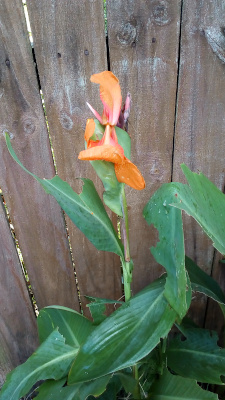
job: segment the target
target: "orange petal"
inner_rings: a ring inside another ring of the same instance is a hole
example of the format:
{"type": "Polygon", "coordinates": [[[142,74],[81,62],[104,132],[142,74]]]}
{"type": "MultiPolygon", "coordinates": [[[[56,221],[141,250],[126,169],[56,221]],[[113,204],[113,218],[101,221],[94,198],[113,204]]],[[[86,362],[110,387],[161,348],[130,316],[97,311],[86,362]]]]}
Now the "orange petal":
{"type": "Polygon", "coordinates": [[[85,133],[84,137],[86,142],[87,142],[87,146],[90,139],[94,133],[95,127],[95,123],[93,119],[88,119],[86,124],[85,133]]]}
{"type": "MultiPolygon", "coordinates": [[[[91,75],[91,82],[100,84],[100,97],[104,106],[105,120],[102,124],[110,123],[110,125],[116,125],[118,120],[121,108],[122,100],[121,91],[119,81],[112,72],[108,71],[103,71],[102,73],[91,75]]],[[[103,117],[104,120],[104,114],[103,117]]]]}
{"type": "Polygon", "coordinates": [[[122,163],[123,161],[123,157],[117,148],[117,147],[110,145],[100,145],[92,148],[88,148],[87,150],[81,151],[78,157],[79,159],[84,160],[103,160],[114,163],[122,163]]]}
{"type": "Polygon", "coordinates": [[[115,170],[116,176],[119,182],[122,182],[137,190],[141,190],[145,188],[145,181],[142,175],[138,169],[131,161],[126,158],[125,158],[122,164],[115,164],[115,170]]]}

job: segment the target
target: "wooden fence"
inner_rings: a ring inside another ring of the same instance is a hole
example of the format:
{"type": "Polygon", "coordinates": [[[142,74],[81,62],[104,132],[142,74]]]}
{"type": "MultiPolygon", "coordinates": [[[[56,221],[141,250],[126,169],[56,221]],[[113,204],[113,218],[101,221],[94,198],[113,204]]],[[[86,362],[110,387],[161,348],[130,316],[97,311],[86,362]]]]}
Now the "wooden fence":
{"type": "MultiPolygon", "coordinates": [[[[155,190],[164,182],[184,180],[179,165],[184,161],[194,172],[201,171],[223,190],[225,179],[224,151],[225,147],[225,32],[224,24],[225,2],[212,0],[197,1],[185,0],[107,0],[107,42],[106,38],[103,0],[26,0],[34,43],[32,51],[21,0],[0,0],[0,186],[20,248],[38,308],[57,303],[79,310],[78,285],[81,303],[85,310],[84,294],[117,299],[121,296],[121,272],[117,256],[97,251],[63,213],[53,198],[44,193],[38,183],[19,168],[9,155],[4,141],[4,130],[11,132],[13,147],[24,165],[40,177],[52,178],[55,173],[49,139],[50,134],[58,174],[76,190],[82,190],[76,177],[90,177],[102,192],[102,188],[89,163],[77,160],[78,152],[84,148],[83,136],[86,119],[91,116],[86,101],[102,112],[98,86],[89,82],[91,74],[110,69],[120,80],[123,96],[129,91],[132,97],[132,107],[128,128],[132,139],[132,160],[142,172],[147,183],[146,189],[140,192],[127,187],[131,235],[131,251],[135,266],[133,288],[134,294],[159,275],[163,269],[155,263],[148,248],[156,242],[157,236],[154,230],[148,227],[142,216],[143,207],[155,190]],[[44,97],[45,115],[40,94],[40,87],[44,97]]],[[[28,357],[37,345],[35,316],[5,209],[1,200],[0,212],[0,383],[4,382],[5,374],[28,357]]],[[[185,235],[186,253],[225,287],[224,269],[207,238],[190,218],[185,219],[185,235]]],[[[192,312],[199,325],[222,329],[222,323],[218,309],[203,297],[196,296],[192,312]]]]}

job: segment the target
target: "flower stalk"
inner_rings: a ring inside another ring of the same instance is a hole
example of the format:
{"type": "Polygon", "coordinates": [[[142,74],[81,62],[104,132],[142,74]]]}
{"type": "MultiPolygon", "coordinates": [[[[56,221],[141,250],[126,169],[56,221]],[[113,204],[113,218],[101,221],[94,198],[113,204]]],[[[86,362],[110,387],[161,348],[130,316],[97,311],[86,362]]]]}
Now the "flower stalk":
{"type": "Polygon", "coordinates": [[[130,257],[129,231],[128,214],[126,198],[125,193],[124,186],[123,186],[121,198],[121,205],[123,217],[121,223],[121,232],[123,240],[124,248],[124,260],[122,260],[123,276],[124,289],[125,301],[127,302],[131,297],[131,287],[132,277],[133,263],[130,257]]]}

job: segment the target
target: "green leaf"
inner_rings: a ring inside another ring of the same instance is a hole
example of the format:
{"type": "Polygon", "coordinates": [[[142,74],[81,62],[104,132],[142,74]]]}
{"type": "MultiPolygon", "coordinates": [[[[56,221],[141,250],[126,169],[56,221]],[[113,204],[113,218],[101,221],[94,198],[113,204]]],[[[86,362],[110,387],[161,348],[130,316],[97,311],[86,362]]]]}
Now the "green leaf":
{"type": "MultiPolygon", "coordinates": [[[[115,172],[114,164],[105,161],[97,160],[95,161],[90,161],[97,174],[101,180],[104,186],[103,200],[108,207],[119,216],[122,216],[121,201],[121,196],[124,184],[119,182],[116,177],[115,172]]],[[[126,158],[130,158],[131,146],[131,141],[129,135],[123,130],[117,127],[115,127],[116,132],[119,144],[123,147],[126,158]]],[[[95,118],[95,131],[92,140],[102,139],[101,138],[105,130],[105,126],[101,125],[99,121],[95,118]]]]}
{"type": "Polygon", "coordinates": [[[107,316],[103,314],[106,312],[106,304],[123,304],[123,302],[119,301],[112,300],[93,297],[89,296],[84,296],[90,301],[91,301],[87,306],[90,310],[94,323],[94,325],[99,325],[106,317],[107,316]]]}
{"type": "Polygon", "coordinates": [[[163,341],[167,342],[167,339],[164,339],[148,356],[141,360],[138,364],[139,365],[140,365],[138,369],[140,378],[140,384],[144,391],[148,393],[151,387],[157,376],[162,375],[163,371],[167,364],[165,353],[162,348],[163,344],[163,341]]]}
{"type": "Polygon", "coordinates": [[[89,161],[97,174],[101,180],[104,186],[105,190],[103,194],[103,199],[106,205],[115,213],[120,216],[122,216],[121,200],[122,188],[124,184],[119,182],[116,177],[115,171],[114,164],[105,161],[98,160],[94,161],[89,161]]]}
{"type": "Polygon", "coordinates": [[[88,179],[83,179],[84,184],[82,193],[79,195],[73,191],[71,187],[57,176],[49,180],[45,179],[41,179],[27,170],[20,162],[12,148],[8,134],[6,134],[6,142],[10,153],[14,159],[26,172],[34,177],[42,186],[47,193],[53,195],[61,207],[67,214],[75,225],[79,228],[98,250],[102,250],[112,252],[123,258],[123,247],[121,242],[117,235],[100,199],[92,181],[88,179]]]}
{"type": "MultiPolygon", "coordinates": [[[[57,400],[57,396],[60,396],[60,392],[66,382],[66,378],[63,378],[63,379],[55,381],[56,380],[48,380],[41,384],[35,392],[39,394],[35,397],[35,400],[57,400]]],[[[65,397],[64,398],[64,400],[67,400],[65,397]]],[[[59,399],[61,398],[59,397],[58,397],[59,399]]]]}
{"type": "Polygon", "coordinates": [[[158,381],[155,382],[151,388],[151,400],[212,400],[219,400],[216,394],[204,390],[199,387],[196,381],[190,379],[186,379],[182,377],[173,375],[168,372],[168,370],[165,370],[164,374],[160,377],[158,381]]]}
{"type": "Polygon", "coordinates": [[[106,387],[111,377],[109,374],[108,376],[102,377],[93,381],[88,382],[84,384],[76,384],[71,386],[67,386],[63,387],[65,380],[59,381],[52,381],[54,380],[47,381],[40,386],[38,390],[39,394],[35,399],[38,400],[83,400],[87,399],[90,395],[99,396],[106,390],[106,387]]]}
{"type": "Polygon", "coordinates": [[[183,228],[181,211],[169,205],[173,201],[174,193],[171,193],[170,184],[164,184],[154,194],[143,210],[144,217],[149,225],[153,224],[159,233],[159,241],[156,246],[151,248],[151,251],[157,262],[164,266],[167,272],[167,277],[165,289],[165,296],[172,308],[177,312],[178,316],[182,319],[186,313],[190,305],[190,302],[187,298],[187,283],[185,267],[185,256],[184,247],[183,228]]]}
{"type": "Polygon", "coordinates": [[[115,129],[118,140],[118,143],[123,147],[125,156],[129,159],[131,158],[131,141],[129,136],[127,132],[116,126],[115,129]]]}
{"type": "Polygon", "coordinates": [[[132,373],[122,372],[122,371],[117,373],[114,375],[118,376],[121,382],[122,386],[127,393],[134,393],[134,392],[136,389],[137,385],[137,381],[132,375],[132,373]]]}
{"type": "Polygon", "coordinates": [[[6,381],[0,393],[0,400],[18,400],[23,396],[28,393],[34,384],[38,381],[46,379],[53,379],[57,380],[67,375],[72,362],[77,355],[78,349],[65,344],[65,340],[61,334],[55,329],[47,339],[25,363],[19,366],[7,375],[6,381]]]}
{"type": "MultiPolygon", "coordinates": [[[[107,386],[106,390],[103,394],[98,397],[98,400],[116,400],[118,399],[117,394],[122,388],[121,382],[118,376],[114,374],[111,379],[108,385],[107,386]]],[[[89,400],[93,400],[96,398],[92,396],[91,396],[87,399],[89,400]]],[[[88,383],[84,383],[84,385],[86,384],[88,383]]]]}
{"type": "Polygon", "coordinates": [[[163,296],[165,280],[162,278],[149,286],[125,303],[105,320],[91,333],[82,347],[69,373],[69,384],[88,381],[104,375],[133,365],[148,354],[158,343],[161,337],[165,337],[171,328],[176,318],[176,314],[163,296]]]}
{"type": "Polygon", "coordinates": [[[59,306],[50,306],[42,309],[39,314],[37,320],[39,336],[39,339],[41,343],[47,338],[52,331],[58,328],[60,333],[62,334],[65,339],[66,343],[71,346],[79,347],[86,339],[88,335],[92,332],[94,328],[90,320],[89,320],[79,313],[71,309],[65,307],[59,306]]]}
{"type": "Polygon", "coordinates": [[[186,340],[181,340],[181,335],[179,335],[170,342],[166,352],[168,365],[170,368],[178,374],[188,378],[191,378],[203,383],[222,384],[221,375],[225,375],[225,349],[221,349],[217,344],[218,337],[216,332],[210,332],[204,329],[197,328],[183,329],[181,323],[181,331],[186,336],[186,340]]]}
{"type": "Polygon", "coordinates": [[[185,211],[196,220],[205,232],[212,240],[214,246],[220,253],[225,254],[225,240],[224,236],[225,228],[225,195],[207,178],[201,173],[199,174],[191,172],[186,165],[182,164],[182,169],[189,184],[190,185],[177,184],[171,183],[171,191],[176,191],[177,195],[173,202],[174,206],[185,211]]]}
{"type": "Polygon", "coordinates": [[[210,297],[217,302],[218,302],[225,317],[225,296],[217,282],[210,276],[208,275],[195,264],[191,259],[186,256],[185,261],[186,268],[188,272],[190,279],[192,287],[192,290],[195,291],[200,292],[210,297]]]}

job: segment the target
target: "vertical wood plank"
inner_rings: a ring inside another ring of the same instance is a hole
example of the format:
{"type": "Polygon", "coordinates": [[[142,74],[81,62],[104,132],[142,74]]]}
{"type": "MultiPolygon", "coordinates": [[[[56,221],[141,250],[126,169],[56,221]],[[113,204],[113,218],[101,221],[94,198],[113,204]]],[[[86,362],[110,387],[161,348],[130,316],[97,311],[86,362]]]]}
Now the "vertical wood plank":
{"type": "MultiPolygon", "coordinates": [[[[225,40],[223,31],[225,6],[224,2],[207,0],[194,3],[187,0],[183,2],[182,32],[177,116],[175,140],[173,181],[185,181],[180,169],[180,163],[185,162],[191,170],[195,172],[201,171],[220,188],[224,188],[224,159],[225,137],[224,133],[225,127],[224,113],[225,103],[225,72],[224,65],[221,60],[222,49],[225,49],[225,40]]],[[[211,242],[191,218],[185,218],[185,241],[186,253],[195,260],[197,264],[207,272],[211,274],[214,252],[211,242]]],[[[203,324],[205,316],[205,298],[197,296],[194,303],[194,314],[198,323],[203,324]]],[[[214,267],[215,274],[218,267],[218,262],[214,267]]]]}
{"type": "Polygon", "coordinates": [[[6,374],[13,368],[27,359],[38,345],[36,323],[34,313],[28,293],[15,246],[6,217],[1,197],[0,198],[0,286],[0,374],[0,388],[4,381],[6,374]]]}
{"type": "Polygon", "coordinates": [[[180,1],[141,1],[121,0],[116,2],[108,1],[107,6],[110,62],[111,70],[120,80],[124,98],[129,90],[132,98],[132,108],[129,120],[129,132],[132,142],[132,160],[142,172],[146,181],[146,189],[140,192],[127,187],[126,190],[129,207],[131,254],[135,264],[134,274],[133,291],[136,292],[158,276],[162,272],[162,268],[156,264],[149,250],[150,246],[156,243],[157,236],[152,227],[148,227],[142,216],[143,207],[153,193],[162,183],[171,181],[171,168],[176,90],[177,76],[177,65],[180,19],[180,1]]]}
{"type": "Polygon", "coordinates": [[[45,119],[43,112],[31,50],[23,10],[22,2],[18,0],[11,2],[0,0],[0,25],[1,29],[0,48],[0,94],[1,98],[0,111],[0,187],[2,188],[23,256],[37,303],[39,308],[51,304],[58,304],[79,309],[75,280],[63,216],[60,208],[50,196],[46,195],[38,183],[24,172],[12,159],[7,150],[4,137],[4,130],[8,130],[12,137],[12,144],[18,156],[24,165],[31,171],[42,177],[51,178],[54,174],[54,170],[45,119]]]}
{"type": "MultiPolygon", "coordinates": [[[[99,183],[93,170],[88,162],[78,160],[78,154],[84,147],[84,131],[86,123],[86,119],[91,117],[90,111],[86,105],[86,100],[101,111],[102,107],[99,97],[99,88],[89,82],[90,76],[94,73],[100,72],[107,69],[106,45],[104,27],[103,1],[57,0],[53,2],[49,0],[30,0],[28,6],[34,43],[34,47],[40,78],[41,85],[44,95],[48,121],[56,160],[57,170],[60,177],[65,180],[77,191],[81,191],[81,181],[75,179],[79,177],[87,177],[93,180],[102,193],[102,187],[99,183]]],[[[115,298],[121,297],[121,272],[118,257],[111,254],[97,251],[92,244],[87,241],[82,233],[67,219],[68,226],[75,264],[82,304],[86,304],[83,295],[87,295],[115,298]]]]}

